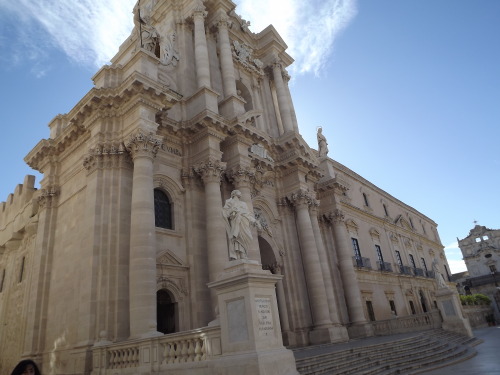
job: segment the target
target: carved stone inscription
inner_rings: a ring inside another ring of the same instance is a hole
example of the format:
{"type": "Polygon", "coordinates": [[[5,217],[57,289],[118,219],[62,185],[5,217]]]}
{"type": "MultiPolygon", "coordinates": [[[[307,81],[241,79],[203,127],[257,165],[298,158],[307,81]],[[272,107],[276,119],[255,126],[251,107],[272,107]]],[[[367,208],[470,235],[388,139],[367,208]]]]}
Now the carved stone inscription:
{"type": "Polygon", "coordinates": [[[272,315],[272,310],[271,299],[266,297],[259,297],[255,299],[257,311],[258,325],[258,335],[263,337],[274,336],[274,327],[272,315]]]}
{"type": "Polygon", "coordinates": [[[455,316],[457,315],[455,309],[451,300],[443,300],[442,303],[446,316],[455,316]]]}

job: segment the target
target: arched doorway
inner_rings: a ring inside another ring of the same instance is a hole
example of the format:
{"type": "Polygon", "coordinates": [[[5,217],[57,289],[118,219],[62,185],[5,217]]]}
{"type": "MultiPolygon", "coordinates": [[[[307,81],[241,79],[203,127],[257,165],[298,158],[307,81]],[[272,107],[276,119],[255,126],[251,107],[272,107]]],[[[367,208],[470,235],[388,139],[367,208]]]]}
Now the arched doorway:
{"type": "Polygon", "coordinates": [[[171,293],[167,289],[162,289],[157,292],[157,331],[166,334],[173,333],[177,331],[178,323],[178,319],[177,304],[172,297],[171,293]]]}

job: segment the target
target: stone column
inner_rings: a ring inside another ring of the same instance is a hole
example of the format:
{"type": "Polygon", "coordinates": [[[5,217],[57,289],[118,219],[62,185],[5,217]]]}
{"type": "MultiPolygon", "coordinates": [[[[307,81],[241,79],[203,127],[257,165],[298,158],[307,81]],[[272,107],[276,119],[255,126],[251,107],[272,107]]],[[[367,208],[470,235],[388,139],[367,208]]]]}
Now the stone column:
{"type": "Polygon", "coordinates": [[[193,14],[194,28],[195,56],[197,78],[198,88],[205,87],[211,88],[210,75],[210,70],[208,52],[205,30],[205,25],[204,20],[208,13],[206,11],[202,3],[200,2],[199,6],[197,6],[193,14]]]}
{"type": "Polygon", "coordinates": [[[235,76],[232,55],[228,30],[229,23],[228,22],[227,16],[221,16],[217,24],[218,28],[218,38],[220,53],[220,59],[222,78],[223,83],[224,97],[226,98],[230,96],[236,96],[237,92],[235,80],[235,76]]]}
{"type": "MultiPolygon", "coordinates": [[[[236,189],[242,193],[242,199],[247,205],[249,211],[253,214],[254,210],[251,194],[251,181],[255,176],[255,168],[237,166],[237,167],[230,171],[228,174],[231,181],[234,185],[236,189]]],[[[260,265],[261,263],[260,249],[258,242],[258,234],[255,226],[252,230],[253,239],[252,240],[251,248],[247,251],[249,259],[258,261],[260,265]]]]}
{"type": "Polygon", "coordinates": [[[293,125],[289,103],[289,99],[283,78],[282,74],[283,72],[281,63],[275,62],[272,67],[278,102],[279,109],[285,132],[293,131],[293,125]]]}
{"type": "Polygon", "coordinates": [[[331,322],[329,315],[329,311],[327,302],[327,298],[321,265],[311,220],[309,213],[309,206],[317,201],[307,192],[301,189],[298,193],[292,194],[291,199],[295,206],[296,212],[296,218],[300,245],[309,299],[311,307],[313,322],[315,329],[331,327],[331,322]]]}
{"type": "MultiPolygon", "coordinates": [[[[201,163],[192,168],[201,177],[204,183],[205,190],[206,223],[207,239],[207,250],[209,281],[212,282],[216,280],[218,274],[224,270],[226,264],[229,260],[225,226],[223,220],[222,213],[223,201],[222,203],[220,184],[222,174],[226,167],[226,163],[220,161],[210,157],[209,160],[201,163]]],[[[217,305],[217,299],[215,293],[211,293],[212,299],[212,310],[213,316],[215,319],[215,308],[217,305]]]]}
{"type": "Polygon", "coordinates": [[[344,292],[347,303],[348,311],[351,323],[358,324],[367,323],[360,294],[359,287],[352,260],[353,252],[349,242],[349,240],[344,221],[344,215],[342,211],[338,209],[329,215],[333,223],[333,225],[338,252],[340,271],[344,288],[344,292]]]}
{"type": "Polygon", "coordinates": [[[153,161],[162,141],[151,133],[147,134],[139,131],[132,135],[126,146],[130,153],[134,164],[132,189],[130,237],[130,269],[129,273],[130,297],[130,332],[131,338],[148,337],[161,334],[156,331],[157,320],[156,313],[156,247],[154,201],[153,168],[153,161]]]}
{"type": "Polygon", "coordinates": [[[323,241],[319,225],[318,218],[318,208],[316,204],[312,204],[310,212],[312,225],[320,260],[321,266],[321,271],[323,275],[324,279],[331,321],[336,325],[340,325],[339,313],[337,307],[334,293],[333,289],[333,285],[331,281],[331,276],[329,264],[330,264],[323,241]]]}

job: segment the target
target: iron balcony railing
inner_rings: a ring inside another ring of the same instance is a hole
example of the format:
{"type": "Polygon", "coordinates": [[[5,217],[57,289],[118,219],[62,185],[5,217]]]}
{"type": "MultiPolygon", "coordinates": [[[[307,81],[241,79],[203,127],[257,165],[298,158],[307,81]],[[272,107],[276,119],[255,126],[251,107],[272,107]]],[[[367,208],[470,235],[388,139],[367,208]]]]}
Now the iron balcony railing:
{"type": "Polygon", "coordinates": [[[377,261],[378,270],[380,271],[391,272],[392,272],[392,267],[391,263],[387,262],[385,262],[377,261]]]}
{"type": "Polygon", "coordinates": [[[420,268],[413,268],[414,275],[417,276],[422,276],[423,278],[424,274],[424,270],[420,268]]]}
{"type": "Polygon", "coordinates": [[[371,263],[369,258],[359,257],[354,256],[353,258],[353,262],[354,266],[358,268],[362,268],[371,269],[371,263]]]}
{"type": "Polygon", "coordinates": [[[408,275],[413,275],[412,268],[413,267],[401,265],[399,266],[400,272],[401,274],[408,275]]]}

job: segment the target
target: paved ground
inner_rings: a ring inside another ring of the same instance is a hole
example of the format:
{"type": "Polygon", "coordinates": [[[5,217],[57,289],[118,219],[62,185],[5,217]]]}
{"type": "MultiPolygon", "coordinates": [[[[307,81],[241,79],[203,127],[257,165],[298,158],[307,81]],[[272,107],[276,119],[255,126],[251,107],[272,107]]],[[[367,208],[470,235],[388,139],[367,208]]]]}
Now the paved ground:
{"type": "Polygon", "coordinates": [[[483,340],[484,342],[475,347],[477,355],[472,358],[458,364],[431,371],[425,373],[425,375],[500,375],[500,326],[496,326],[474,330],[474,335],[478,338],[483,340]]]}

